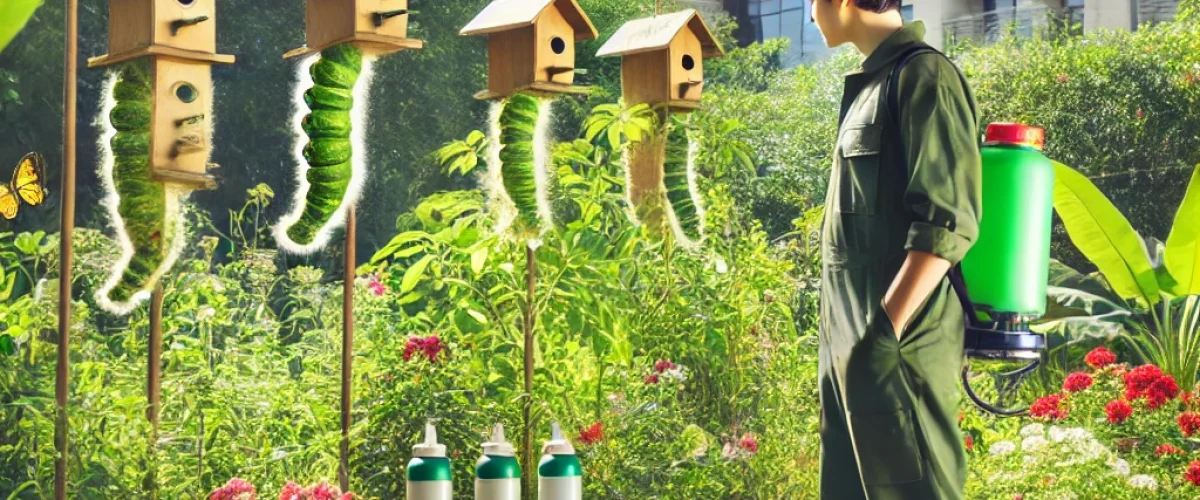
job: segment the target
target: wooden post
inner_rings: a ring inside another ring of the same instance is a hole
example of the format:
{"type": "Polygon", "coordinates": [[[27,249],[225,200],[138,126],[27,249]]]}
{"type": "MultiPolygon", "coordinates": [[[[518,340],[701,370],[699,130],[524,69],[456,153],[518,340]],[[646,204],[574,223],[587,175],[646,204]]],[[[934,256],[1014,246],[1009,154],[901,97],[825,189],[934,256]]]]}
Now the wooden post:
{"type": "Polygon", "coordinates": [[[66,0],[64,37],[65,41],[65,62],[63,116],[63,160],[60,241],[60,277],[58,303],[58,336],[55,392],[57,409],[55,432],[56,461],[55,466],[55,499],[62,500],[67,499],[66,482],[67,477],[68,433],[67,409],[68,401],[70,309],[72,282],[73,250],[73,236],[75,212],[75,169],[76,157],[75,150],[76,128],[78,0],[66,0]]]}
{"type": "Polygon", "coordinates": [[[158,499],[157,467],[158,465],[156,452],[159,433],[159,415],[161,404],[161,364],[163,335],[162,328],[162,319],[164,295],[164,289],[161,280],[153,290],[150,306],[147,377],[147,397],[148,401],[147,418],[151,425],[151,432],[149,438],[150,463],[147,464],[145,487],[151,499],[158,499]]]}
{"type": "Polygon", "coordinates": [[[522,468],[527,472],[521,475],[525,483],[523,487],[526,498],[531,497],[533,490],[533,478],[537,475],[533,472],[533,444],[531,414],[533,399],[532,391],[534,372],[534,358],[533,354],[534,344],[536,269],[535,250],[526,242],[527,288],[527,303],[525,311],[524,324],[524,387],[525,397],[523,409],[524,428],[522,448],[523,461],[522,468]]]}
{"type": "Polygon", "coordinates": [[[345,248],[343,314],[343,334],[341,406],[341,436],[339,476],[341,490],[345,492],[350,491],[348,459],[349,453],[349,431],[351,420],[351,393],[353,330],[353,299],[356,259],[355,254],[356,232],[356,219],[355,208],[352,204],[348,210],[345,234],[345,248]]]}

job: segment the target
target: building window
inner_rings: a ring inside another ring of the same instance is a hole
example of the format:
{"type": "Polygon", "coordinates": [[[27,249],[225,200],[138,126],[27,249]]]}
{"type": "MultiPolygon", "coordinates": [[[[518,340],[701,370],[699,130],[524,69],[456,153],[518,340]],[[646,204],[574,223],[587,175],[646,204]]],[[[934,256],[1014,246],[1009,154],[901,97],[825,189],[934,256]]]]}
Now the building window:
{"type": "Polygon", "coordinates": [[[809,0],[749,0],[748,11],[750,24],[754,29],[755,40],[761,42],[786,36],[790,41],[789,52],[785,57],[784,64],[790,66],[797,64],[814,50],[825,50],[820,34],[815,24],[811,21],[808,10],[809,0]]]}

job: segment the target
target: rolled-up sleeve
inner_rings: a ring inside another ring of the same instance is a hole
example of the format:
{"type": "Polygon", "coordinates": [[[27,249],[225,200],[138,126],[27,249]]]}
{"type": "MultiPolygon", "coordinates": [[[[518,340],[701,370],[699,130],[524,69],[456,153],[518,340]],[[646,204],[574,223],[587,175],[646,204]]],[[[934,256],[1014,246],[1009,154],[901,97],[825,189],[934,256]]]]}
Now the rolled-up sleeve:
{"type": "Polygon", "coordinates": [[[980,154],[978,113],[973,100],[951,63],[942,56],[934,54],[917,56],[903,69],[898,88],[901,134],[909,167],[909,182],[903,201],[914,217],[906,243],[907,251],[922,251],[936,255],[954,264],[960,262],[977,240],[982,213],[982,159],[980,154]]]}

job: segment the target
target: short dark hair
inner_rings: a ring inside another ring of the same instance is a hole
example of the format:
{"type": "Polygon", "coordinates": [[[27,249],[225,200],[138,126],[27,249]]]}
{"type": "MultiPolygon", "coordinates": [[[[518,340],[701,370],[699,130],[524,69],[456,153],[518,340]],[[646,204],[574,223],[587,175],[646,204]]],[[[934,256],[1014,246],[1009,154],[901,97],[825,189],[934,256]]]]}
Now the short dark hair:
{"type": "Polygon", "coordinates": [[[899,9],[901,5],[901,0],[855,0],[855,5],[861,9],[877,13],[883,13],[895,9],[899,9]]]}

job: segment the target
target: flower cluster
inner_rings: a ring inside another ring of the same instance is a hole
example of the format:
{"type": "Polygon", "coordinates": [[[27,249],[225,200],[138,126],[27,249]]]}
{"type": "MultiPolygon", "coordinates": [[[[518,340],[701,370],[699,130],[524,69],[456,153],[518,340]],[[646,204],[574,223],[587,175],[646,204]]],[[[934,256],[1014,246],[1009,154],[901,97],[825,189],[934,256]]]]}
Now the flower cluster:
{"type": "Polygon", "coordinates": [[[757,454],[759,445],[756,437],[749,433],[745,433],[741,438],[735,439],[727,439],[722,450],[722,457],[727,460],[742,459],[747,459],[757,454]]]}
{"type": "Polygon", "coordinates": [[[1166,375],[1156,365],[1141,365],[1124,375],[1126,388],[1125,399],[1132,401],[1142,398],[1146,399],[1148,406],[1152,409],[1160,408],[1168,402],[1175,399],[1179,394],[1180,390],[1173,377],[1166,375]]]}
{"type": "Polygon", "coordinates": [[[681,383],[687,379],[686,367],[674,363],[668,360],[660,360],[655,363],[654,372],[649,375],[645,378],[645,383],[649,385],[657,384],[665,379],[675,381],[681,383]]]}
{"type": "Polygon", "coordinates": [[[312,486],[308,488],[304,488],[290,481],[288,481],[280,495],[279,500],[353,500],[353,494],[349,492],[342,494],[338,488],[323,482],[312,486]]]}
{"type": "Polygon", "coordinates": [[[1101,346],[1088,353],[1085,357],[1085,362],[1093,368],[1099,370],[1115,364],[1117,360],[1116,355],[1105,347],[1101,346]]]}
{"type": "Polygon", "coordinates": [[[1033,418],[1056,420],[1062,420],[1067,418],[1069,411],[1063,403],[1065,398],[1062,394],[1051,394],[1037,400],[1030,408],[1030,414],[1033,418]]]}
{"type": "Polygon", "coordinates": [[[596,422],[590,427],[580,432],[579,439],[582,442],[588,445],[595,444],[603,439],[602,422],[596,422]]]}
{"type": "Polygon", "coordinates": [[[1117,424],[1122,423],[1132,415],[1133,409],[1129,403],[1123,400],[1114,400],[1107,404],[1105,408],[1107,419],[1110,423],[1117,424]]]}
{"type": "Polygon", "coordinates": [[[245,480],[238,478],[233,478],[223,486],[215,491],[210,495],[209,500],[256,500],[256,490],[254,486],[245,480]]]}
{"type": "Polygon", "coordinates": [[[410,337],[407,341],[403,355],[403,358],[407,363],[416,353],[421,352],[428,358],[430,362],[437,362],[439,353],[443,351],[445,347],[437,334],[426,337],[410,337]]]}
{"type": "Polygon", "coordinates": [[[1168,443],[1165,443],[1157,447],[1155,454],[1160,457],[1172,455],[1181,455],[1185,453],[1184,451],[1168,443]]]}
{"type": "Polygon", "coordinates": [[[1094,382],[1093,378],[1088,374],[1080,372],[1076,372],[1069,375],[1064,382],[1063,389],[1068,392],[1080,392],[1092,386],[1094,382]]]}
{"type": "Polygon", "coordinates": [[[1185,437],[1192,437],[1200,428],[1200,414],[1193,412],[1184,412],[1177,417],[1177,422],[1181,431],[1185,437]]]}
{"type": "Polygon", "coordinates": [[[387,287],[379,280],[377,275],[372,274],[369,280],[368,284],[368,288],[371,293],[376,296],[383,296],[387,291],[387,287]]]}

